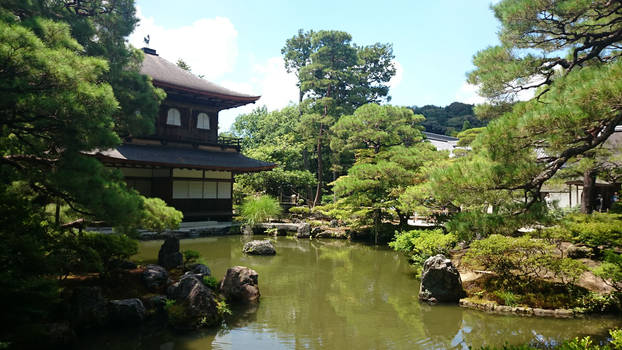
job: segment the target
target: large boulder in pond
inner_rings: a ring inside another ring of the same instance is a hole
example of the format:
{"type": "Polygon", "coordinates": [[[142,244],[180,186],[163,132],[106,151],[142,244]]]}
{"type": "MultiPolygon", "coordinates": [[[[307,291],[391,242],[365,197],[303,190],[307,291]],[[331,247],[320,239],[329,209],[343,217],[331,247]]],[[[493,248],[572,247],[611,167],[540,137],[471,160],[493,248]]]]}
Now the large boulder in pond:
{"type": "Polygon", "coordinates": [[[150,264],[146,266],[146,267],[142,275],[142,278],[145,285],[149,290],[154,291],[159,290],[167,284],[169,276],[165,268],[158,265],[150,264]]]}
{"type": "Polygon", "coordinates": [[[140,326],[145,318],[146,312],[145,308],[141,300],[137,298],[131,298],[133,299],[113,300],[109,301],[108,306],[110,322],[111,325],[116,327],[123,326],[140,326]]]}
{"type": "Polygon", "coordinates": [[[221,282],[219,287],[220,291],[228,301],[247,303],[257,302],[259,300],[260,294],[258,286],[258,276],[257,272],[247,267],[241,266],[235,266],[228,269],[224,278],[221,282]]]}
{"type": "Polygon", "coordinates": [[[173,325],[178,328],[196,328],[200,326],[211,326],[216,324],[220,319],[215,298],[215,296],[209,288],[205,286],[199,278],[192,274],[186,274],[176,283],[170,286],[167,291],[168,297],[175,300],[179,305],[183,305],[185,314],[184,320],[186,324],[173,325]]]}
{"type": "Polygon", "coordinates": [[[183,256],[180,250],[180,246],[179,239],[174,236],[170,235],[166,237],[166,238],[159,251],[158,258],[158,264],[162,266],[167,269],[174,268],[183,264],[183,256]]]}
{"type": "Polygon", "coordinates": [[[419,295],[419,300],[431,303],[444,302],[458,302],[460,298],[464,297],[465,293],[463,289],[459,272],[453,265],[451,261],[444,256],[440,254],[429,258],[424,263],[421,281],[421,285],[419,295]]]}
{"type": "Polygon", "coordinates": [[[276,251],[272,243],[268,240],[255,240],[248,242],[244,245],[243,249],[243,253],[254,255],[275,255],[276,251]]]}

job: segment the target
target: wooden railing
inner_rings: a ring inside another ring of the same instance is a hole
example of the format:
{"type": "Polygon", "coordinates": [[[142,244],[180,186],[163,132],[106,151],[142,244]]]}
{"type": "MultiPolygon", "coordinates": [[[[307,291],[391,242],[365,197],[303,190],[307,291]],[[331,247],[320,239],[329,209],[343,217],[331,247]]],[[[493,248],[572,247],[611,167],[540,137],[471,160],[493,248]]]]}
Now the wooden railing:
{"type": "Polygon", "coordinates": [[[225,136],[219,136],[218,139],[218,145],[224,146],[227,147],[233,147],[239,150],[240,150],[241,144],[241,140],[242,139],[233,137],[225,136]]]}
{"type": "Polygon", "coordinates": [[[156,133],[148,138],[169,141],[175,141],[195,143],[209,145],[213,145],[223,147],[233,147],[240,151],[241,143],[241,139],[239,138],[224,136],[219,136],[215,138],[213,133],[195,130],[189,130],[177,128],[159,128],[156,133]]]}

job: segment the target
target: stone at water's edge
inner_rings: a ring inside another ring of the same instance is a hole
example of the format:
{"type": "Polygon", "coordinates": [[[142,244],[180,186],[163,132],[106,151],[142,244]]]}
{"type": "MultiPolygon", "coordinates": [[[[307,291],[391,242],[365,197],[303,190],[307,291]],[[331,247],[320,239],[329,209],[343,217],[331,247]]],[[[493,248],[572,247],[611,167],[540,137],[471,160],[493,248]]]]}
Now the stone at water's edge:
{"type": "Polygon", "coordinates": [[[191,322],[188,324],[181,324],[173,325],[179,328],[184,328],[188,329],[197,328],[200,326],[211,326],[216,324],[220,319],[218,312],[216,300],[214,295],[211,290],[207,287],[193,274],[188,274],[181,277],[180,281],[170,286],[167,292],[169,298],[177,301],[181,305],[185,305],[189,317],[186,321],[191,322]]]}
{"type": "Polygon", "coordinates": [[[306,223],[300,223],[297,229],[296,237],[299,238],[309,238],[311,235],[311,228],[310,224],[306,223]]]}
{"type": "Polygon", "coordinates": [[[252,226],[248,225],[242,225],[240,229],[241,233],[244,235],[253,235],[253,230],[252,226]]]}
{"type": "Polygon", "coordinates": [[[461,298],[465,296],[459,272],[453,265],[450,260],[440,254],[429,258],[425,261],[422,274],[419,300],[432,303],[441,302],[458,302],[461,298]]]}
{"type": "Polygon", "coordinates": [[[199,264],[195,264],[190,267],[190,272],[196,275],[200,275],[202,277],[207,276],[211,276],[211,271],[209,267],[203,264],[197,263],[199,264]]]}
{"type": "Polygon", "coordinates": [[[108,321],[108,314],[107,301],[102,295],[101,287],[79,287],[74,289],[69,302],[69,307],[67,316],[72,326],[78,329],[83,329],[98,328],[106,325],[108,321]]]}
{"type": "Polygon", "coordinates": [[[159,251],[158,258],[158,264],[162,266],[167,269],[173,268],[179,266],[183,264],[183,257],[179,250],[180,246],[179,239],[174,236],[167,236],[159,251]]]}
{"type": "Polygon", "coordinates": [[[169,275],[165,268],[158,265],[150,264],[145,267],[142,277],[143,281],[148,289],[152,291],[158,290],[167,285],[169,275]]]}
{"type": "Polygon", "coordinates": [[[272,243],[268,240],[255,240],[248,242],[244,245],[243,249],[243,253],[254,255],[275,255],[276,251],[272,243]]]}
{"type": "Polygon", "coordinates": [[[257,272],[247,267],[241,266],[236,266],[228,269],[224,278],[220,284],[220,291],[229,301],[246,302],[246,303],[258,301],[260,296],[258,285],[258,276],[257,272]]]}
{"type": "Polygon", "coordinates": [[[146,310],[141,300],[137,298],[131,298],[133,299],[113,300],[109,301],[108,306],[110,321],[112,325],[136,326],[140,325],[146,316],[146,310]]]}

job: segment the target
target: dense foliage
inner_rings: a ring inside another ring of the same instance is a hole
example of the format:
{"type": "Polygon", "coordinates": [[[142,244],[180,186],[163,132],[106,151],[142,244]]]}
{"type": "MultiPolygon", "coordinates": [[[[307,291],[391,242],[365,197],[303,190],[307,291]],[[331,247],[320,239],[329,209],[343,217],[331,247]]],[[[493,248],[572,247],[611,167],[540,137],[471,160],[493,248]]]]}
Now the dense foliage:
{"type": "Polygon", "coordinates": [[[408,256],[410,261],[416,269],[419,274],[426,259],[437,254],[449,255],[449,251],[454,247],[457,242],[456,237],[452,234],[447,234],[441,229],[435,229],[433,230],[413,230],[396,233],[394,241],[390,242],[389,246],[395,250],[400,252],[408,256]]]}
{"type": "Polygon", "coordinates": [[[253,158],[276,163],[278,167],[271,171],[252,174],[244,174],[236,176],[235,193],[236,197],[245,197],[252,194],[263,192],[275,197],[279,197],[283,194],[295,195],[305,199],[309,188],[316,184],[316,180],[312,172],[308,170],[309,164],[305,143],[299,136],[301,126],[299,109],[292,105],[281,110],[270,112],[264,107],[260,107],[248,114],[238,116],[231,128],[234,135],[242,138],[242,151],[248,156],[253,158]]]}
{"type": "MultiPolygon", "coordinates": [[[[3,94],[0,100],[3,127],[0,136],[1,165],[8,170],[4,179],[23,179],[37,192],[53,201],[61,201],[84,213],[122,223],[140,209],[141,199],[127,190],[119,177],[85,154],[94,150],[113,147],[120,142],[119,135],[137,134],[152,131],[162,92],[153,88],[148,78],[138,73],[143,54],[126,46],[123,38],[130,33],[136,23],[132,1],[118,1],[107,13],[97,16],[90,16],[69,12],[62,1],[46,2],[8,2],[0,10],[0,56],[4,57],[0,69],[3,94]]],[[[89,6],[105,6],[106,2],[89,2],[89,6]]]]}
{"type": "Polygon", "coordinates": [[[554,277],[558,278],[565,283],[574,283],[587,268],[579,261],[555,255],[553,246],[542,240],[534,239],[526,235],[521,237],[510,237],[495,234],[481,240],[474,241],[465,256],[465,261],[468,265],[494,272],[504,284],[510,285],[518,281],[525,280],[529,281],[536,278],[542,279],[554,277]]]}
{"type": "Polygon", "coordinates": [[[300,133],[311,158],[315,158],[315,170],[317,182],[313,202],[314,206],[320,203],[325,190],[326,181],[332,170],[334,180],[340,164],[340,160],[329,155],[327,144],[330,140],[329,128],[343,115],[351,114],[357,108],[365,104],[388,101],[389,80],[395,75],[394,58],[391,45],[378,43],[367,46],[359,46],[353,43],[351,35],[341,31],[304,31],[300,30],[297,35],[287,40],[282,52],[287,70],[297,75],[300,92],[300,133]]]}
{"type": "Polygon", "coordinates": [[[473,128],[481,127],[486,125],[486,121],[483,121],[477,118],[473,110],[473,105],[455,102],[447,106],[443,107],[428,105],[421,107],[413,106],[411,108],[415,114],[423,115],[425,119],[421,124],[425,129],[425,131],[444,135],[455,136],[458,132],[467,130],[473,128]]]}
{"type": "Polygon", "coordinates": [[[119,228],[136,227],[143,218],[151,223],[154,215],[171,225],[162,205],[139,196],[136,191],[128,189],[119,173],[106,168],[90,154],[97,150],[110,148],[119,144],[122,137],[152,132],[160,101],[165,97],[163,91],[154,88],[149,78],[139,73],[143,53],[126,45],[125,37],[132,32],[137,22],[133,0],[56,1],[3,1],[0,10],[0,175],[0,217],[3,222],[0,226],[0,260],[3,264],[1,293],[2,309],[0,339],[10,336],[17,327],[50,321],[47,317],[58,299],[59,290],[54,277],[83,272],[101,272],[104,277],[122,261],[136,252],[136,243],[125,235],[103,235],[73,232],[64,220],[82,218],[76,222],[79,226],[89,222],[102,220],[119,228]]]}

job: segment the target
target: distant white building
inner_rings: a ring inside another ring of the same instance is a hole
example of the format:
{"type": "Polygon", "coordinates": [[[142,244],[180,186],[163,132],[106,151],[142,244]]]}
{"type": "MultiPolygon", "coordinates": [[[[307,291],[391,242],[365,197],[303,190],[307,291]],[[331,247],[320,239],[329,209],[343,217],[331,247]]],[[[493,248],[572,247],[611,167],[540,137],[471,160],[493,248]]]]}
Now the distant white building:
{"type": "Polygon", "coordinates": [[[427,142],[429,142],[439,151],[449,151],[451,156],[453,156],[454,149],[458,148],[457,144],[459,139],[457,138],[445,135],[427,132],[423,132],[427,142]]]}

